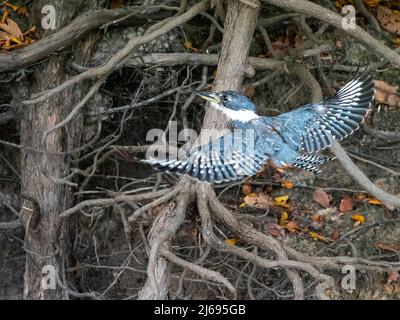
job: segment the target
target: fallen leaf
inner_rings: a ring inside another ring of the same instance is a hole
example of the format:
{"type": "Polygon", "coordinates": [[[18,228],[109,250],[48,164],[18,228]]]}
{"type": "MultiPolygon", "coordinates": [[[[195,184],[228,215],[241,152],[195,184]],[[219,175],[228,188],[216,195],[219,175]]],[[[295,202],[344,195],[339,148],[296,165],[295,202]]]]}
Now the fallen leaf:
{"type": "Polygon", "coordinates": [[[243,198],[244,202],[240,206],[240,207],[244,207],[247,205],[249,205],[257,208],[266,209],[273,206],[274,202],[267,194],[263,193],[259,193],[257,194],[253,193],[246,196],[243,198]]]}
{"type": "Polygon", "coordinates": [[[369,7],[375,7],[379,5],[380,1],[381,0],[363,0],[364,4],[369,7]]]}
{"type": "Polygon", "coordinates": [[[224,242],[229,245],[235,245],[237,244],[237,240],[233,238],[229,239],[226,239],[224,242]]]}
{"type": "Polygon", "coordinates": [[[354,226],[355,227],[356,227],[364,223],[365,223],[365,219],[364,216],[363,216],[359,214],[356,214],[352,216],[352,220],[354,220],[355,221],[354,226]]]}
{"type": "Polygon", "coordinates": [[[283,229],[282,227],[275,223],[269,223],[265,226],[264,231],[264,232],[270,234],[275,237],[283,238],[285,234],[283,229]]]}
{"type": "Polygon", "coordinates": [[[191,50],[195,52],[199,52],[199,49],[193,47],[192,42],[186,41],[188,42],[186,42],[182,45],[187,49],[191,50]]]}
{"type": "Polygon", "coordinates": [[[245,183],[244,185],[243,183],[242,190],[243,194],[247,196],[248,195],[252,193],[252,188],[251,184],[245,183]]]}
{"type": "Polygon", "coordinates": [[[346,196],[341,199],[339,209],[342,212],[347,212],[353,210],[353,201],[351,197],[346,196]]]}
{"type": "Polygon", "coordinates": [[[286,224],[285,228],[290,232],[293,233],[299,231],[300,229],[297,224],[297,222],[293,220],[294,221],[290,221],[286,224]]]}
{"type": "Polygon", "coordinates": [[[283,187],[287,189],[294,189],[295,187],[294,183],[290,182],[292,181],[286,180],[282,180],[281,185],[283,187]]]}
{"type": "Polygon", "coordinates": [[[17,23],[12,20],[13,19],[7,18],[5,23],[0,24],[0,29],[4,31],[9,35],[10,39],[15,38],[19,40],[23,40],[23,34],[17,23]]]}
{"type": "Polygon", "coordinates": [[[370,204],[376,205],[380,205],[383,203],[378,199],[369,199],[368,202],[370,204]]]}
{"type": "Polygon", "coordinates": [[[393,282],[395,282],[399,281],[400,277],[400,275],[397,271],[393,270],[393,271],[388,272],[388,280],[387,280],[389,284],[393,282]]]}
{"type": "Polygon", "coordinates": [[[315,232],[309,231],[308,233],[313,240],[315,241],[317,240],[325,242],[330,242],[328,241],[330,240],[325,237],[315,232]]]}
{"type": "Polygon", "coordinates": [[[325,215],[319,214],[314,214],[311,218],[312,221],[315,222],[324,222],[326,217],[325,215]]]}
{"type": "Polygon", "coordinates": [[[273,203],[277,206],[283,207],[286,208],[290,208],[290,204],[288,203],[289,199],[289,196],[287,195],[283,196],[279,196],[274,198],[273,203]]]}
{"type": "Polygon", "coordinates": [[[22,6],[18,8],[16,12],[21,15],[27,17],[29,17],[29,14],[27,8],[23,6],[22,6]]]}
{"type": "Polygon", "coordinates": [[[330,206],[330,202],[332,198],[330,195],[326,193],[323,189],[319,188],[318,188],[314,191],[313,196],[313,200],[317,203],[326,208],[330,206]]]}
{"type": "Polygon", "coordinates": [[[374,84],[374,88],[375,88],[379,89],[388,93],[397,93],[398,87],[399,86],[395,86],[391,85],[384,81],[380,80],[373,80],[374,84]]]}
{"type": "Polygon", "coordinates": [[[375,244],[375,246],[378,250],[379,249],[386,251],[393,252],[395,253],[400,252],[400,244],[390,243],[383,242],[379,242],[375,244]]]}
{"type": "Polygon", "coordinates": [[[383,6],[378,6],[377,14],[377,18],[383,28],[388,31],[400,35],[400,15],[388,8],[383,6]]]}
{"type": "Polygon", "coordinates": [[[287,224],[288,217],[288,213],[284,210],[282,210],[280,218],[279,225],[283,227],[284,226],[287,224]]]}
{"type": "Polygon", "coordinates": [[[19,6],[17,5],[15,5],[7,1],[4,3],[4,5],[9,7],[12,8],[12,9],[14,12],[18,10],[19,6]]]}

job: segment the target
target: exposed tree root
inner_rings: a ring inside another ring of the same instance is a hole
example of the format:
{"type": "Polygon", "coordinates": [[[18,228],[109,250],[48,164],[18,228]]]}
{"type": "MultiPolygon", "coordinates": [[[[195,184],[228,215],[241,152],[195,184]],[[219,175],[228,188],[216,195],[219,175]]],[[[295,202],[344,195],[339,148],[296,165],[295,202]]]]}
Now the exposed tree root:
{"type": "MultiPolygon", "coordinates": [[[[220,273],[209,270],[187,261],[181,259],[170,251],[169,245],[190,210],[192,203],[196,204],[201,223],[202,236],[204,241],[216,249],[239,256],[263,268],[284,268],[293,287],[293,298],[298,299],[304,298],[304,286],[298,271],[306,272],[317,281],[314,291],[315,297],[319,299],[338,298],[338,292],[332,277],[326,274],[322,270],[342,270],[343,265],[353,265],[357,270],[388,271],[400,269],[400,263],[380,262],[371,261],[366,259],[343,256],[335,257],[313,257],[299,252],[274,238],[238,221],[223,205],[217,198],[211,185],[197,182],[185,175],[169,194],[174,194],[175,201],[163,196],[164,203],[157,202],[158,205],[163,207],[153,224],[149,236],[150,256],[147,270],[148,278],[139,295],[139,299],[166,299],[168,295],[171,262],[188,269],[204,278],[225,286],[232,292],[234,289],[231,283],[220,273]],[[214,232],[215,223],[222,225],[235,234],[237,238],[248,244],[254,245],[268,252],[272,251],[276,256],[278,260],[269,260],[238,246],[228,244],[218,238],[214,232]]],[[[150,207],[146,205],[145,206],[147,211],[150,207]]]]}

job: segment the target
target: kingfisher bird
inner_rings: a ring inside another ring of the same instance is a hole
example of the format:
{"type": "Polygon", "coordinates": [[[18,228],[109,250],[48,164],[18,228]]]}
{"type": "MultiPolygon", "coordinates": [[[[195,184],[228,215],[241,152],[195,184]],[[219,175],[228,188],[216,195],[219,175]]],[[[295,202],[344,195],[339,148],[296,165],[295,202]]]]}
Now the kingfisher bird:
{"type": "Polygon", "coordinates": [[[351,134],[358,129],[374,102],[374,84],[371,75],[364,73],[350,81],[329,100],[308,104],[277,116],[269,117],[257,115],[255,105],[250,99],[236,91],[223,91],[219,92],[203,91],[196,91],[197,95],[210,102],[212,107],[218,109],[229,118],[231,130],[222,136],[186,151],[183,157],[160,159],[151,159],[145,160],[156,168],[172,173],[186,174],[203,182],[218,183],[236,181],[257,174],[268,164],[276,168],[298,167],[314,173],[320,173],[319,166],[334,158],[317,153],[331,146],[333,139],[341,140],[351,134]]]}

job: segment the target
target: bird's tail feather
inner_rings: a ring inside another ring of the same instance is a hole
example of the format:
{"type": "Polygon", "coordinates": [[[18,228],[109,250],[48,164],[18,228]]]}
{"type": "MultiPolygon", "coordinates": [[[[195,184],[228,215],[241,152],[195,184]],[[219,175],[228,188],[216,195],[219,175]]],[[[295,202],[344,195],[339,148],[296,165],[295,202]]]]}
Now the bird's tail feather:
{"type": "Polygon", "coordinates": [[[314,155],[302,154],[298,156],[293,165],[294,167],[309,171],[315,174],[321,172],[319,168],[319,166],[323,164],[328,161],[335,159],[335,157],[331,157],[322,155],[314,155]]]}

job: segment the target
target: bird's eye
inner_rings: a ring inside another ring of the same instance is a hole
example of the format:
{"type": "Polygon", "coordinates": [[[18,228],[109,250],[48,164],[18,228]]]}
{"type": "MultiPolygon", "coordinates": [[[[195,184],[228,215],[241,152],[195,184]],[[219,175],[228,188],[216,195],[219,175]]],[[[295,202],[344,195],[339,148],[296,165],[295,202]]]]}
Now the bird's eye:
{"type": "Polygon", "coordinates": [[[229,101],[228,100],[228,96],[225,94],[224,93],[221,97],[221,100],[225,102],[229,101]]]}

